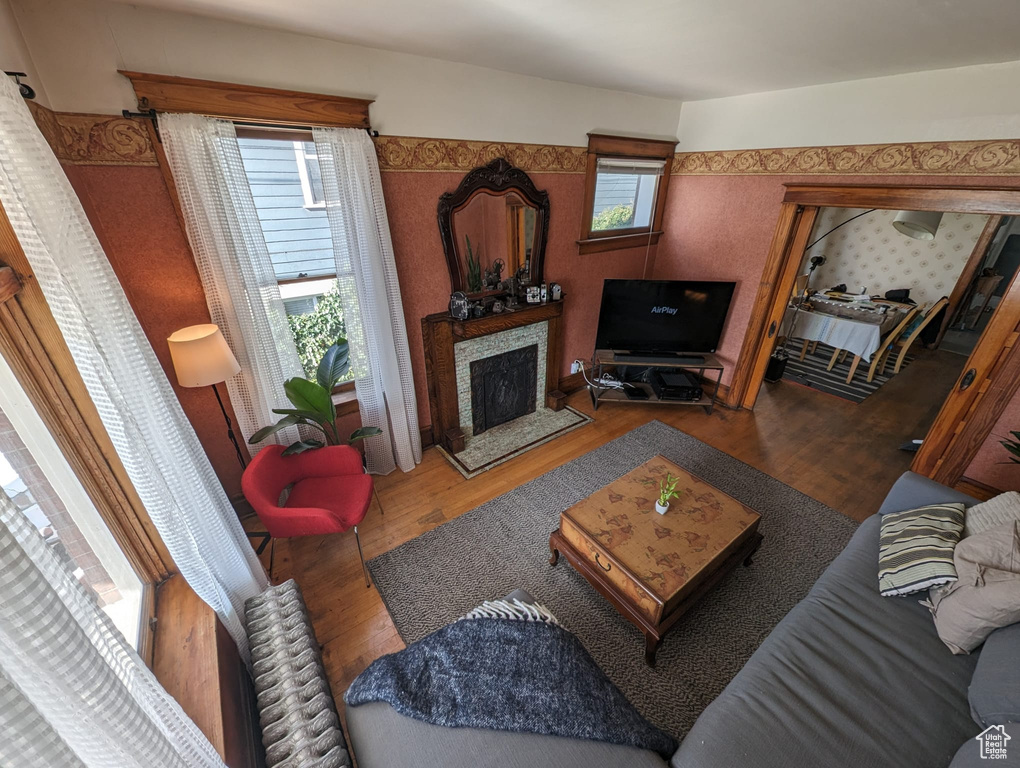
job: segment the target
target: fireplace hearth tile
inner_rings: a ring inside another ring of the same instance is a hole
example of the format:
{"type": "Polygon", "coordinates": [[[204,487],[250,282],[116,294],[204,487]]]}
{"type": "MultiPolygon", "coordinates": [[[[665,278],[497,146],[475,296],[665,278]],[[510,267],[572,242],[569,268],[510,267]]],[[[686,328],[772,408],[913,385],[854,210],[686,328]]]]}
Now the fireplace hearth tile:
{"type": "Polygon", "coordinates": [[[465,439],[465,449],[455,454],[450,453],[440,446],[438,450],[468,479],[572,430],[590,423],[592,418],[568,406],[559,411],[554,411],[543,406],[534,412],[491,428],[478,435],[467,435],[465,439]]]}

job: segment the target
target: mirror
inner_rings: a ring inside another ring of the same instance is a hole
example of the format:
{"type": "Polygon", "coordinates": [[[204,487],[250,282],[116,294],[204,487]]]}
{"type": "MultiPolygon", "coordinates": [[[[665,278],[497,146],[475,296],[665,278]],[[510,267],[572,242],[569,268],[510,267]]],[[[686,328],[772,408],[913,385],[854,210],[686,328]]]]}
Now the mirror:
{"type": "Polygon", "coordinates": [[[506,281],[516,275],[521,286],[540,284],[548,226],[549,204],[547,192],[537,190],[525,172],[510,165],[506,160],[500,158],[487,165],[469,172],[455,192],[441,195],[438,210],[439,227],[451,277],[452,291],[462,291],[472,296],[506,292],[506,281]]]}

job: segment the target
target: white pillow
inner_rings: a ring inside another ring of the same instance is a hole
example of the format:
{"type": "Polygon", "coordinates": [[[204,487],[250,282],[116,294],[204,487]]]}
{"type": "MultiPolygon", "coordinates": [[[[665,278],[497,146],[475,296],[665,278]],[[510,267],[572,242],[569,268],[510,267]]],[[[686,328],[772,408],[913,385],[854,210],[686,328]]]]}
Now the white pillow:
{"type": "Polygon", "coordinates": [[[1020,493],[1010,490],[966,510],[965,519],[964,537],[970,536],[1007,523],[1020,520],[1020,493]]]}

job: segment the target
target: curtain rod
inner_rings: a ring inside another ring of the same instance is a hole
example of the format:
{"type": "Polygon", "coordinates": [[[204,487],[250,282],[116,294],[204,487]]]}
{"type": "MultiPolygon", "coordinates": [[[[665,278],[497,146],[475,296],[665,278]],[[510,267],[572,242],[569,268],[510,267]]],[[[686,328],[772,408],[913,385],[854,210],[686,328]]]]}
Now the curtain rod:
{"type": "MultiPolygon", "coordinates": [[[[292,131],[296,130],[311,131],[313,127],[311,126],[271,123],[243,120],[232,120],[234,124],[239,126],[266,129],[271,130],[292,131]]],[[[155,126],[157,139],[161,142],[158,125],[158,117],[155,109],[150,109],[146,111],[134,112],[127,110],[123,110],[121,115],[125,118],[138,118],[151,120],[155,126]]],[[[376,138],[380,135],[378,131],[369,127],[365,129],[372,138],[376,138]]]]}

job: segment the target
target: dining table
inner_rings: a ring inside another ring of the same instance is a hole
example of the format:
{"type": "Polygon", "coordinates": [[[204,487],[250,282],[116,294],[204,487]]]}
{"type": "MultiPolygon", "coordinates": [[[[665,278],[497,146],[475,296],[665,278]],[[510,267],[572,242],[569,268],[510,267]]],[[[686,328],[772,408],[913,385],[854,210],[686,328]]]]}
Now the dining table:
{"type": "Polygon", "coordinates": [[[830,371],[840,350],[845,350],[854,356],[847,381],[851,381],[861,360],[870,361],[881,345],[883,337],[891,331],[902,319],[908,307],[886,305],[884,310],[854,306],[852,302],[843,302],[813,297],[810,301],[810,309],[789,307],[784,320],[784,327],[789,338],[801,339],[805,343],[800,357],[803,361],[809,343],[823,343],[836,349],[829,367],[830,371]]]}

